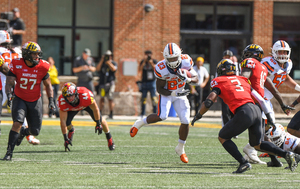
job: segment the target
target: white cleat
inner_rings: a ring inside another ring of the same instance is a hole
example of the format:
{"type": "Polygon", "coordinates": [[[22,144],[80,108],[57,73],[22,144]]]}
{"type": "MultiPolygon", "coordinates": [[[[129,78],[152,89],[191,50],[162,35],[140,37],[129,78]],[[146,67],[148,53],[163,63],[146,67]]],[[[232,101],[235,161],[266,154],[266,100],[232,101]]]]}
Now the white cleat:
{"type": "Polygon", "coordinates": [[[188,159],[185,153],[184,149],[184,145],[182,144],[178,144],[175,148],[175,152],[179,155],[182,162],[187,163],[188,163],[188,159]]]}
{"type": "Polygon", "coordinates": [[[32,135],[27,135],[29,136],[26,136],[27,141],[31,144],[36,145],[40,144],[40,141],[37,139],[32,135]]]}
{"type": "Polygon", "coordinates": [[[248,160],[249,163],[256,164],[268,164],[265,162],[261,161],[257,155],[257,151],[252,147],[251,147],[249,143],[243,148],[243,151],[246,155],[243,157],[247,160],[248,160]]]}

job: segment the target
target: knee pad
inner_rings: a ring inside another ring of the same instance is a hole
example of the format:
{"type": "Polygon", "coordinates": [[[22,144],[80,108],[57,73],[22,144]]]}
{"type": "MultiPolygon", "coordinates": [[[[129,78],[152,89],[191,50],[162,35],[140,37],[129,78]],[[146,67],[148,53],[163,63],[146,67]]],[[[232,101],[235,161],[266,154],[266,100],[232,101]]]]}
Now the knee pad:
{"type": "Polygon", "coordinates": [[[73,127],[72,123],[71,125],[68,125],[67,128],[69,130],[71,130],[73,127]]]}

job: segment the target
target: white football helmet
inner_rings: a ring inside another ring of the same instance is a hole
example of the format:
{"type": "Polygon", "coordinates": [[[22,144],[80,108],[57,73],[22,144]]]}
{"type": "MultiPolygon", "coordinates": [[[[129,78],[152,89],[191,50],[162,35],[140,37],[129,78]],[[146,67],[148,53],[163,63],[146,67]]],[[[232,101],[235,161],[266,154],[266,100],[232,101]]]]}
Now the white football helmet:
{"type": "Polygon", "coordinates": [[[10,43],[12,41],[8,32],[4,30],[0,30],[0,44],[5,43],[10,43]]]}
{"type": "Polygon", "coordinates": [[[173,69],[177,68],[180,65],[181,61],[181,50],[177,44],[173,43],[169,43],[165,46],[164,50],[163,55],[166,61],[167,66],[173,69]]]}
{"type": "Polygon", "coordinates": [[[275,42],[272,49],[272,53],[271,53],[273,57],[278,63],[283,64],[289,60],[290,59],[291,49],[288,44],[288,43],[282,40],[279,40],[275,42]],[[279,56],[278,51],[281,51],[280,50],[289,52],[286,54],[288,55],[280,55],[279,56]]]}
{"type": "Polygon", "coordinates": [[[276,123],[275,125],[276,129],[273,133],[273,131],[268,132],[267,135],[267,136],[272,142],[273,143],[277,146],[280,147],[284,141],[285,139],[285,131],[284,127],[280,124],[276,123]]]}

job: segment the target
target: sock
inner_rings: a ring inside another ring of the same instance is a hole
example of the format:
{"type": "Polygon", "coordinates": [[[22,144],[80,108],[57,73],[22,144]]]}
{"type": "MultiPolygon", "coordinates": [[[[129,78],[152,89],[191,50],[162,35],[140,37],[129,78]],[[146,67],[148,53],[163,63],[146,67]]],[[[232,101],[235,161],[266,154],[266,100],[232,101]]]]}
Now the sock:
{"type": "Polygon", "coordinates": [[[268,152],[274,153],[276,155],[280,155],[278,156],[285,157],[287,153],[287,152],[282,149],[278,147],[274,144],[270,142],[266,141],[262,141],[260,147],[260,149],[268,152]]]}
{"type": "Polygon", "coordinates": [[[111,139],[112,137],[110,133],[110,132],[109,130],[106,134],[105,132],[107,140],[111,139]]]}
{"type": "Polygon", "coordinates": [[[185,145],[186,141],[179,139],[178,142],[184,145],[185,145]]]}
{"type": "Polygon", "coordinates": [[[10,130],[9,137],[8,146],[7,150],[11,150],[9,151],[13,152],[15,145],[19,135],[20,134],[14,131],[10,130]]]}
{"type": "Polygon", "coordinates": [[[228,140],[226,141],[222,144],[226,151],[233,157],[241,164],[245,163],[246,161],[243,157],[241,153],[239,151],[235,143],[231,140],[228,140]]]}
{"type": "Polygon", "coordinates": [[[28,128],[27,128],[25,129],[24,130],[22,133],[19,134],[22,134],[26,136],[31,135],[31,134],[28,128]]]}
{"type": "Polygon", "coordinates": [[[147,117],[143,118],[143,120],[144,124],[148,124],[147,121],[147,117]]]}
{"type": "Polygon", "coordinates": [[[269,154],[270,159],[271,157],[271,162],[275,163],[279,163],[280,162],[276,156],[269,154]]]}

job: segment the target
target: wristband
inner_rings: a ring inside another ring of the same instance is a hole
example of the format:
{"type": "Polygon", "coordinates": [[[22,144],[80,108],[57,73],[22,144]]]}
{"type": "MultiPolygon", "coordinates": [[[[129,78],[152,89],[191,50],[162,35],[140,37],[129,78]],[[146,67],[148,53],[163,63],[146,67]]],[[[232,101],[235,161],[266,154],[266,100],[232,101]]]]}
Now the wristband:
{"type": "Polygon", "coordinates": [[[298,104],[298,101],[296,99],[292,104],[293,106],[294,104],[294,106],[298,104]]]}
{"type": "Polygon", "coordinates": [[[300,86],[297,84],[296,83],[295,90],[300,92],[300,86]]]}
{"type": "Polygon", "coordinates": [[[191,78],[186,78],[186,82],[189,83],[191,82],[191,78]]]}
{"type": "Polygon", "coordinates": [[[101,124],[100,120],[96,120],[95,123],[96,121],[97,126],[100,125],[101,125],[101,124]]]}
{"type": "Polygon", "coordinates": [[[49,102],[53,101],[53,97],[50,97],[48,98],[49,102]]]}
{"type": "Polygon", "coordinates": [[[65,142],[66,141],[68,140],[67,134],[63,134],[65,142]]]}

